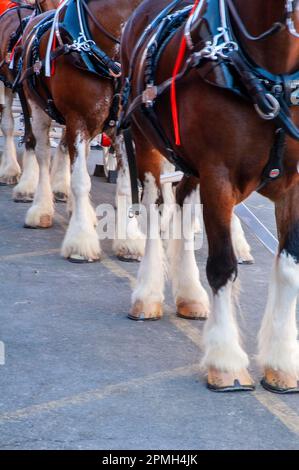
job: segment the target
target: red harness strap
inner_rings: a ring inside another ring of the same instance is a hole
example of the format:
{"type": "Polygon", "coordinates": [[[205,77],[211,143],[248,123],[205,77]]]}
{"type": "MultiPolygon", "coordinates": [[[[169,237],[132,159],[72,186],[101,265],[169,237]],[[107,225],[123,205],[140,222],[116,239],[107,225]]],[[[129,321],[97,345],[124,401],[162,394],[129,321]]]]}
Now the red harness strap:
{"type": "MultiPolygon", "coordinates": [[[[57,36],[55,31],[53,38],[52,44],[51,46],[51,50],[52,52],[56,50],[57,42],[57,36]]],[[[51,76],[55,75],[56,68],[56,64],[54,59],[53,58],[51,65],[51,76]]],[[[58,4],[57,8],[62,4],[63,0],[60,0],[59,4],[58,4]]]]}
{"type": "MultiPolygon", "coordinates": [[[[54,51],[56,49],[57,39],[56,34],[54,34],[52,45],[52,49],[50,50],[54,51]]],[[[56,66],[55,61],[56,60],[53,60],[51,66],[51,76],[55,75],[56,66]]]]}
{"type": "MultiPolygon", "coordinates": [[[[185,36],[183,36],[180,46],[178,54],[173,71],[172,77],[171,90],[171,103],[173,123],[175,136],[175,142],[177,146],[181,146],[181,141],[179,123],[178,111],[176,89],[176,78],[181,69],[184,57],[186,52],[187,44],[185,36]]],[[[194,13],[197,6],[200,0],[196,0],[190,14],[190,17],[194,13]]]]}
{"type": "Polygon", "coordinates": [[[13,48],[12,48],[8,62],[9,62],[9,64],[14,61],[14,57],[16,49],[20,44],[22,40],[22,35],[17,41],[13,48]]]}

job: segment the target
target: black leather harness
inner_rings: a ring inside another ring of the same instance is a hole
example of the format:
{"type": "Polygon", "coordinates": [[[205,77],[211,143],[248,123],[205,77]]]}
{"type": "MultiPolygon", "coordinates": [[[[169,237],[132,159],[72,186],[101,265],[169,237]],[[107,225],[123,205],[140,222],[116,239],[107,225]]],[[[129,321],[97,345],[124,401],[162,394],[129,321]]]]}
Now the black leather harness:
{"type": "MultiPolygon", "coordinates": [[[[268,163],[263,172],[258,190],[283,175],[283,160],[286,134],[299,141],[299,130],[292,120],[289,107],[299,105],[299,70],[293,74],[275,75],[256,65],[246,54],[239,45],[232,28],[228,6],[225,2],[227,24],[225,29],[226,39],[224,39],[222,20],[218,0],[207,0],[205,9],[191,32],[195,37],[194,42],[196,46],[191,52],[176,80],[180,80],[192,70],[196,70],[203,80],[216,87],[228,90],[249,102],[253,103],[260,116],[275,123],[276,128],[274,144],[271,150],[268,163]]],[[[190,12],[188,6],[179,11],[169,12],[170,7],[175,9],[180,2],[174,2],[169,5],[168,9],[162,12],[146,30],[155,32],[150,39],[143,37],[138,43],[138,51],[133,52],[130,68],[131,72],[125,82],[122,99],[122,105],[123,111],[119,125],[119,129],[125,129],[127,144],[129,139],[130,129],[130,123],[136,111],[140,109],[146,117],[159,142],[164,149],[167,157],[175,166],[187,175],[200,176],[191,168],[187,167],[179,153],[179,147],[174,150],[160,123],[155,109],[158,98],[171,87],[172,78],[159,85],[156,84],[156,72],[161,54],[171,39],[186,22],[190,12]],[[144,91],[130,103],[132,72],[136,64],[137,52],[147,43],[144,63],[140,65],[144,70],[144,91]]],[[[135,156],[132,152],[132,146],[127,146],[129,164],[133,169],[131,173],[135,173],[135,156]]],[[[138,203],[137,182],[131,180],[133,200],[134,205],[138,203]]],[[[275,34],[278,30],[280,23],[276,23],[264,36],[275,34]]]]}
{"type": "MultiPolygon", "coordinates": [[[[71,58],[72,65],[86,72],[88,72],[98,77],[107,79],[115,82],[115,88],[116,92],[109,117],[106,122],[106,128],[110,128],[116,126],[116,106],[118,109],[119,99],[119,87],[120,65],[97,46],[92,37],[88,26],[87,15],[90,11],[87,0],[69,0],[62,15],[63,19],[59,23],[59,40],[62,41],[51,53],[50,58],[51,63],[63,55],[67,55],[71,58]],[[82,22],[80,25],[79,15],[82,22]]],[[[61,124],[65,124],[64,117],[59,113],[49,92],[42,80],[38,80],[39,76],[45,72],[46,59],[41,59],[39,53],[40,47],[40,43],[44,35],[52,28],[55,12],[52,12],[39,22],[33,29],[26,42],[23,52],[23,62],[27,58],[28,67],[19,76],[16,84],[21,84],[26,80],[40,107],[53,119],[61,124]],[[45,99],[37,92],[37,83],[40,83],[47,98],[45,99]]],[[[102,31],[113,41],[118,42],[116,38],[102,27],[102,31]]],[[[20,64],[20,71],[23,65],[20,64]]],[[[97,18],[92,18],[94,22],[97,18]]]]}
{"type": "MultiPolygon", "coordinates": [[[[59,29],[65,43],[74,47],[68,52],[79,55],[81,62],[77,61],[76,66],[96,75],[102,78],[113,79],[115,75],[120,75],[120,66],[103,51],[96,44],[93,39],[89,28],[87,19],[91,12],[88,6],[88,1],[82,0],[70,0],[67,5],[63,19],[59,24],[59,29]],[[81,26],[79,20],[79,13],[82,21],[84,35],[86,39],[85,44],[82,35],[81,26]]],[[[118,39],[101,27],[101,31],[108,36],[111,41],[119,43],[118,39]]],[[[96,18],[92,20],[95,22],[96,18]]]]}
{"type": "MultiPolygon", "coordinates": [[[[14,48],[20,39],[25,28],[31,17],[30,15],[22,19],[21,14],[21,10],[28,10],[33,12],[36,8],[34,6],[21,4],[9,9],[4,12],[1,16],[2,19],[8,12],[16,11],[18,15],[19,21],[19,25],[16,31],[11,34],[8,45],[5,57],[4,57],[0,63],[0,70],[5,65],[9,66],[10,62],[9,60],[12,52],[14,48]]],[[[0,81],[2,81],[7,88],[13,88],[13,83],[4,75],[0,74],[0,81]]]]}

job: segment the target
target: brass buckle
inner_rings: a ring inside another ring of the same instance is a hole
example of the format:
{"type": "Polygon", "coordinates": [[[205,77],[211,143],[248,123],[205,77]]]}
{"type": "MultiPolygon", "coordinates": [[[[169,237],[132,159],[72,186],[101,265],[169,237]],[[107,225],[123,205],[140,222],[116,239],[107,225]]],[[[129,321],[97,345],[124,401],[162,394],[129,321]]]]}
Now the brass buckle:
{"type": "Polygon", "coordinates": [[[33,70],[35,74],[39,75],[41,71],[42,67],[42,62],[40,61],[36,61],[33,66],[33,70]]]}
{"type": "Polygon", "coordinates": [[[156,86],[152,84],[148,84],[142,95],[142,100],[144,105],[145,103],[146,107],[148,107],[152,106],[154,101],[157,97],[158,91],[157,86],[156,86]]]}

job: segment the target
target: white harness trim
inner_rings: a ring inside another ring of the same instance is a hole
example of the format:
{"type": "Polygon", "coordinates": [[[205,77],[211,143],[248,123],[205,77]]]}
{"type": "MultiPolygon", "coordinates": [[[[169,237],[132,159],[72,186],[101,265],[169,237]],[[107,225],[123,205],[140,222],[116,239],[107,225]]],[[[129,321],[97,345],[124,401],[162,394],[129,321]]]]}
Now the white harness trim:
{"type": "Polygon", "coordinates": [[[50,32],[49,38],[47,46],[45,61],[45,76],[50,78],[51,74],[51,51],[55,32],[58,27],[59,21],[59,15],[61,11],[66,5],[68,2],[68,0],[63,0],[63,1],[58,7],[55,14],[50,32]]]}

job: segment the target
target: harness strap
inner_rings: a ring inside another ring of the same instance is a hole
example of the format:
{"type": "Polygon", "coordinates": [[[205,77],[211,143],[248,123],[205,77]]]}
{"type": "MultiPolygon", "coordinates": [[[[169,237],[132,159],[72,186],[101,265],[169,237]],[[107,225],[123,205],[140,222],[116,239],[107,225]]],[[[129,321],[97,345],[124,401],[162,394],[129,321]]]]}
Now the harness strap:
{"type": "Polygon", "coordinates": [[[230,12],[236,23],[238,28],[241,32],[248,40],[253,41],[259,41],[267,38],[287,28],[286,27],[282,22],[275,22],[268,30],[261,34],[257,36],[254,36],[249,33],[246,28],[240,17],[234,4],[231,0],[226,0],[226,2],[230,11],[230,12]]]}
{"type": "MultiPolygon", "coordinates": [[[[160,95],[170,87],[174,78],[172,76],[170,79],[158,86],[150,90],[150,87],[142,94],[136,97],[124,115],[123,115],[118,128],[121,129],[124,137],[129,168],[131,184],[132,202],[133,204],[139,204],[138,177],[136,158],[133,142],[130,123],[133,117],[134,112],[142,106],[146,106],[147,102],[149,107],[144,107],[143,111],[147,118],[149,123],[161,146],[166,148],[168,160],[188,176],[192,175],[198,177],[198,176],[174,151],[157,118],[156,114],[153,109],[153,100],[160,95]],[[148,101],[150,95],[151,100],[148,101]]],[[[184,77],[194,65],[191,57],[185,65],[182,71],[177,75],[175,79],[178,80],[184,77]]]]}
{"type": "MultiPolygon", "coordinates": [[[[152,105],[153,101],[162,94],[169,89],[173,81],[173,76],[161,84],[157,86],[148,86],[146,90],[142,94],[137,96],[132,102],[125,113],[121,118],[119,126],[121,127],[127,127],[129,121],[136,110],[143,104],[148,105],[152,105]],[[150,91],[150,96],[148,95],[150,91]]],[[[183,68],[180,73],[176,75],[175,80],[178,81],[185,77],[188,73],[198,65],[198,61],[196,57],[192,55],[186,62],[183,68]]]]}
{"type": "Polygon", "coordinates": [[[134,205],[139,205],[138,177],[138,173],[134,147],[133,142],[131,131],[131,127],[127,127],[127,128],[123,130],[123,133],[126,150],[127,155],[128,159],[130,178],[131,187],[132,203],[134,205]]]}
{"type": "Polygon", "coordinates": [[[289,109],[286,104],[283,100],[280,100],[280,111],[278,115],[275,120],[276,124],[277,122],[278,127],[282,127],[289,136],[294,139],[298,141],[299,139],[299,130],[292,120],[289,109]]]}
{"type": "Polygon", "coordinates": [[[46,51],[45,71],[45,75],[48,77],[52,76],[51,75],[51,56],[53,40],[55,34],[57,22],[59,21],[59,16],[61,11],[65,6],[66,5],[68,0],[62,0],[58,6],[54,14],[51,28],[46,51]]]}
{"type": "Polygon", "coordinates": [[[121,80],[119,79],[115,79],[114,84],[115,93],[114,94],[111,107],[110,108],[108,117],[105,122],[104,125],[103,130],[104,132],[108,130],[108,129],[115,128],[117,124],[119,112],[119,110],[121,98],[120,91],[121,93],[121,80]]]}
{"type": "Polygon", "coordinates": [[[94,58],[100,61],[101,62],[106,66],[113,77],[120,77],[121,73],[121,68],[119,64],[112,59],[103,51],[95,44],[92,44],[90,48],[94,58]]]}
{"type": "MultiPolygon", "coordinates": [[[[26,80],[33,75],[39,75],[44,68],[46,63],[46,59],[41,60],[43,61],[38,61],[32,66],[23,71],[20,78],[17,84],[21,84],[26,80]]],[[[51,52],[51,61],[56,59],[63,55],[65,55],[71,52],[70,49],[68,45],[64,44],[63,46],[59,46],[58,48],[51,52]]]]}
{"type": "Polygon", "coordinates": [[[238,51],[233,51],[228,54],[228,59],[230,63],[233,67],[239,76],[241,81],[245,88],[248,94],[252,100],[262,111],[265,115],[269,115],[273,112],[273,108],[267,99],[265,89],[262,83],[254,73],[250,69],[246,64],[241,56],[238,51]]]}
{"type": "Polygon", "coordinates": [[[283,163],[284,156],[286,144],[286,133],[282,128],[278,128],[275,133],[275,140],[273,145],[271,149],[269,161],[263,171],[262,176],[262,182],[255,191],[258,191],[264,188],[268,183],[278,179],[283,175],[284,166],[283,163]]]}
{"type": "Polygon", "coordinates": [[[269,95],[261,81],[258,78],[249,68],[243,59],[239,52],[231,52],[228,57],[228,59],[238,74],[242,83],[246,89],[249,96],[255,105],[265,116],[269,116],[268,119],[272,120],[276,123],[278,128],[282,128],[289,136],[296,140],[299,140],[299,128],[294,123],[291,118],[290,112],[288,107],[281,95],[277,100],[274,98],[278,105],[276,109],[273,106],[272,100],[269,101],[269,95]]]}
{"type": "Polygon", "coordinates": [[[149,108],[144,108],[144,112],[158,140],[160,146],[166,150],[167,158],[174,166],[184,173],[187,177],[191,176],[198,177],[199,175],[187,164],[185,162],[172,147],[172,145],[164,131],[155,112],[153,107],[147,107],[149,108]]]}
{"type": "MultiPolygon", "coordinates": [[[[186,61],[185,65],[179,74],[175,73],[180,70],[186,50],[185,43],[181,41],[181,46],[172,77],[159,85],[155,86],[154,73],[157,62],[154,55],[159,53],[159,42],[157,38],[158,34],[152,39],[153,45],[148,46],[146,60],[147,67],[144,73],[143,86],[139,87],[139,95],[128,105],[131,88],[131,82],[137,53],[146,40],[147,33],[153,30],[154,21],[147,28],[137,43],[133,52],[129,72],[123,92],[123,113],[121,117],[119,126],[129,128],[135,112],[139,109],[143,112],[159,144],[164,150],[168,159],[185,173],[199,177],[187,168],[186,164],[173,149],[155,111],[155,104],[158,97],[171,87],[175,91],[175,82],[181,79],[191,70],[200,67],[203,60],[216,60],[229,68],[232,76],[239,81],[242,86],[237,93],[253,104],[261,118],[271,121],[276,125],[274,143],[271,148],[268,162],[261,176],[261,183],[256,191],[260,190],[270,182],[275,181],[283,175],[284,167],[284,156],[286,144],[286,134],[299,142],[299,129],[293,121],[289,108],[294,103],[288,95],[292,89],[292,84],[298,81],[297,74],[285,76],[273,76],[249,61],[228,32],[226,22],[221,23],[225,26],[222,33],[214,36],[212,41],[206,43],[206,47],[198,52],[193,52],[186,61]],[[221,43],[219,38],[226,40],[221,43]]],[[[258,41],[278,32],[285,26],[280,23],[274,23],[272,27],[261,35],[255,37],[250,35],[243,24],[239,24],[236,10],[231,14],[237,22],[240,30],[248,39],[258,41]]],[[[172,96],[173,119],[176,131],[176,144],[179,145],[180,141],[175,92],[172,96]]],[[[132,141],[127,147],[128,158],[130,168],[136,164],[132,141]]],[[[139,79],[139,86],[142,82],[141,73],[140,72],[139,79]]],[[[227,0],[227,5],[231,6],[231,1],[227,0]]],[[[131,181],[133,192],[133,185],[138,183],[131,181]]]]}
{"type": "Polygon", "coordinates": [[[130,62],[130,70],[128,76],[128,80],[131,80],[134,69],[137,56],[140,50],[146,39],[154,30],[166,16],[170,14],[178,5],[182,0],[173,0],[170,4],[166,6],[150,24],[146,28],[138,40],[135,46],[132,54],[132,58],[130,62]]]}
{"type": "MultiPolygon", "coordinates": [[[[245,87],[250,98],[262,111],[265,115],[269,115],[273,114],[273,104],[268,100],[266,91],[261,81],[250,70],[237,52],[233,52],[229,54],[229,59],[231,64],[239,75],[242,82],[245,87]]],[[[299,140],[299,130],[292,120],[288,107],[284,100],[280,97],[279,102],[280,107],[276,116],[272,115],[271,119],[276,123],[278,128],[283,128],[288,135],[296,140],[299,140]]],[[[126,126],[133,113],[143,104],[147,104],[147,98],[148,88],[142,94],[136,97],[130,105],[127,111],[121,121],[121,125],[126,126]]],[[[190,56],[180,74],[176,75],[176,81],[180,80],[190,72],[194,68],[198,67],[201,58],[195,54],[190,56]]],[[[150,104],[171,86],[173,78],[170,78],[158,86],[152,86],[152,93],[150,104]]]]}
{"type": "Polygon", "coordinates": [[[120,44],[120,40],[113,35],[103,27],[103,26],[97,19],[89,7],[86,1],[85,0],[81,0],[81,2],[83,6],[97,27],[103,34],[114,42],[118,44],[120,44]]]}
{"type": "MultiPolygon", "coordinates": [[[[21,15],[21,10],[23,9],[34,10],[34,7],[29,5],[19,5],[5,11],[2,16],[7,12],[16,11],[17,11],[19,22],[20,23],[17,29],[10,37],[10,39],[8,45],[7,56],[9,53],[13,54],[14,49],[16,45],[19,41],[24,29],[23,22],[30,18],[30,14],[28,17],[22,18],[21,15]]],[[[8,61],[7,62],[7,57],[4,57],[0,62],[0,69],[5,65],[9,66],[10,65],[8,61]]]]}
{"type": "Polygon", "coordinates": [[[22,86],[20,86],[18,90],[18,93],[22,109],[24,120],[24,138],[22,139],[24,144],[27,149],[34,148],[36,144],[36,140],[33,134],[30,121],[30,112],[27,100],[26,99],[24,91],[22,86]]]}
{"type": "MultiPolygon", "coordinates": [[[[171,100],[172,116],[175,135],[175,141],[177,146],[181,146],[181,140],[179,124],[178,108],[177,104],[176,85],[176,77],[181,69],[182,65],[187,49],[187,40],[184,34],[181,41],[179,50],[173,71],[171,86],[171,100]]],[[[191,18],[196,10],[200,0],[195,0],[194,5],[190,13],[191,18]]]]}
{"type": "Polygon", "coordinates": [[[21,11],[19,7],[18,6],[17,12],[20,25],[22,35],[23,34],[23,30],[24,32],[22,22],[21,11]]]}

